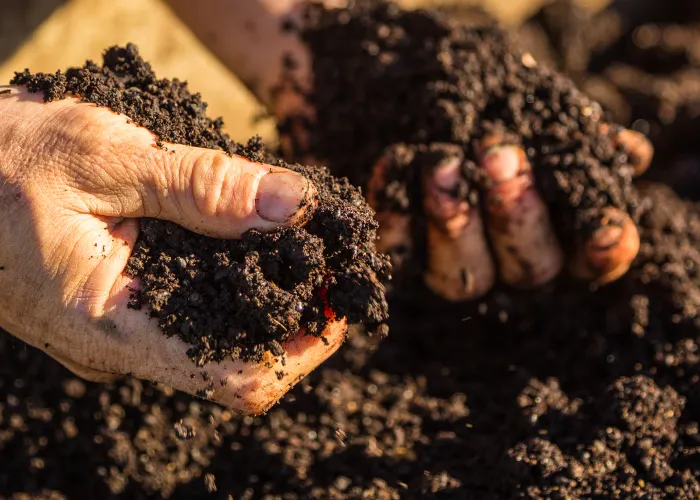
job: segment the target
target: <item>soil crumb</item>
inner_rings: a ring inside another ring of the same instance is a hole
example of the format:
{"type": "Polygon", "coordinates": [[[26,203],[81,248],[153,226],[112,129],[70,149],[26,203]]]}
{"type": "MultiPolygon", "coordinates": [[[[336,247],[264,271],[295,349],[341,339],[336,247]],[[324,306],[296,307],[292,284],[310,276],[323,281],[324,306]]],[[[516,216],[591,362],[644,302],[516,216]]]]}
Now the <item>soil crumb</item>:
{"type": "Polygon", "coordinates": [[[153,132],[157,146],[163,147],[163,142],[221,150],[228,154],[291,169],[305,175],[318,191],[318,203],[305,225],[264,233],[251,229],[238,240],[221,240],[195,234],[173,223],[154,219],[142,220],[140,235],[127,268],[128,274],[141,278],[141,289],[135,292],[131,307],[147,306],[165,334],[178,336],[192,346],[188,353],[198,366],[228,358],[259,362],[267,350],[274,356],[284,355],[283,343],[303,329],[308,335],[321,336],[328,320],[345,318],[349,324],[364,323],[371,329],[381,328],[388,316],[384,282],[389,278],[390,268],[388,258],[375,252],[377,223],[359,191],[346,180],[332,177],[326,168],[291,165],[266,155],[261,141],[256,137],[244,145],[233,142],[222,130],[223,120],[207,118],[206,105],[199,94],[190,93],[185,82],[157,78],[149,64],[142,59],[134,45],[107,49],[101,66],[89,61],[83,67],[53,74],[32,74],[27,70],[17,73],[12,84],[26,85],[30,92],[42,92],[46,102],[77,94],[82,101],[108,107],[153,132]]]}

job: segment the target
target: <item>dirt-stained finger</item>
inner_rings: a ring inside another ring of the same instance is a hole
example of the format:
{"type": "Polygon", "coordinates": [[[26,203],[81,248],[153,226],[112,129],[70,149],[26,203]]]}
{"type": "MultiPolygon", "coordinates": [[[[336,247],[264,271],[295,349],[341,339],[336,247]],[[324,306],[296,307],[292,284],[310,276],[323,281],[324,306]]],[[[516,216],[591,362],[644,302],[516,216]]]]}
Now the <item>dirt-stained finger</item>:
{"type": "Polygon", "coordinates": [[[654,149],[650,140],[643,134],[639,132],[621,127],[602,124],[601,131],[608,134],[612,126],[613,139],[617,145],[623,148],[628,157],[627,163],[634,168],[634,176],[640,176],[648,169],[652,161],[654,153],[654,149]]]}
{"type": "Polygon", "coordinates": [[[398,167],[397,162],[401,162],[403,146],[399,145],[388,148],[384,155],[375,164],[367,188],[367,200],[369,204],[376,212],[376,219],[380,225],[377,234],[377,252],[389,255],[394,272],[400,272],[413,251],[413,244],[411,236],[411,227],[412,219],[408,212],[408,207],[399,203],[387,203],[388,196],[394,200],[404,198],[404,203],[408,203],[405,183],[392,185],[389,179],[389,170],[398,167]],[[396,193],[403,188],[404,193],[396,193]]]}
{"type": "Polygon", "coordinates": [[[424,277],[427,286],[437,294],[449,300],[456,301],[471,300],[486,294],[495,282],[495,270],[484,232],[481,216],[476,208],[469,205],[466,194],[467,188],[461,169],[462,158],[460,154],[444,149],[444,155],[435,166],[425,166],[423,176],[424,198],[424,209],[428,220],[427,227],[427,267],[424,277]]]}
{"type": "Polygon", "coordinates": [[[572,261],[571,268],[572,274],[578,278],[590,280],[599,284],[606,284],[619,278],[628,271],[640,248],[640,239],[638,230],[635,224],[628,214],[614,207],[605,207],[594,223],[589,236],[581,245],[572,261]]]}
{"type": "Polygon", "coordinates": [[[501,277],[508,284],[519,287],[529,287],[543,284],[554,278],[560,271],[563,265],[563,255],[553,230],[549,215],[548,208],[535,189],[532,168],[522,148],[513,145],[503,144],[497,136],[491,136],[482,141],[480,155],[480,165],[486,173],[486,195],[485,204],[487,216],[487,229],[497,259],[501,277]]]}

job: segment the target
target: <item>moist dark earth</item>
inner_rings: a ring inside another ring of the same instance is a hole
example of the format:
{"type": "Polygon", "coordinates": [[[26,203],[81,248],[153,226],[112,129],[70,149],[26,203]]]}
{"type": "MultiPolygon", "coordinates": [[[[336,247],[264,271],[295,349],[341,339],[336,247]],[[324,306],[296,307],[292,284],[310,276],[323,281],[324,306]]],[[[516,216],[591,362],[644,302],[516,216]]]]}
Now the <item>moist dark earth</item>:
{"type": "MultiPolygon", "coordinates": [[[[307,195],[301,205],[310,213],[304,227],[291,227],[264,234],[251,229],[236,240],[221,240],[195,234],[173,223],[152,219],[142,220],[140,235],[127,268],[127,274],[141,278],[141,289],[133,295],[131,307],[138,308],[145,304],[165,334],[178,336],[192,346],[187,353],[199,366],[228,358],[260,362],[266,350],[279,357],[284,354],[283,343],[302,329],[309,335],[321,336],[328,320],[345,318],[350,324],[367,323],[374,330],[388,318],[384,282],[389,278],[390,266],[387,257],[375,254],[376,224],[359,191],[344,180],[333,178],[325,168],[289,166],[306,176],[316,187],[318,196],[311,200],[307,195]]],[[[199,94],[191,94],[184,82],[157,79],[149,64],[142,59],[134,45],[107,49],[102,67],[89,61],[81,68],[73,68],[64,73],[33,75],[27,70],[16,75],[12,83],[26,86],[30,92],[42,92],[46,102],[65,98],[67,92],[80,96],[81,101],[108,107],[153,132],[157,138],[156,145],[167,150],[167,143],[214,149],[283,167],[288,167],[283,161],[267,157],[260,139],[253,139],[245,146],[235,143],[222,130],[222,119],[212,120],[206,116],[206,105],[199,94]]]]}
{"type": "MultiPolygon", "coordinates": [[[[353,329],[345,347],[304,381],[265,416],[240,418],[216,405],[132,379],[107,386],[81,382],[49,358],[6,335],[1,338],[0,399],[0,495],[21,498],[151,497],[192,498],[514,498],[682,499],[700,496],[700,352],[698,335],[700,206],[680,200],[668,186],[648,185],[639,190],[640,255],[625,278],[597,290],[563,277],[547,288],[522,294],[499,287],[477,304],[446,305],[419,289],[392,299],[391,335],[382,342],[353,329]]],[[[601,22],[569,15],[570,27],[618,46],[611,58],[652,78],[663,78],[663,73],[643,68],[646,58],[634,54],[641,49],[625,41],[638,25],[662,21],[665,29],[685,29],[700,20],[689,16],[697,2],[689,0],[643,20],[638,13],[654,11],[655,2],[641,0],[631,12],[623,2],[600,16],[621,16],[630,26],[610,35],[601,22]]],[[[597,51],[570,39],[548,35],[544,15],[531,20],[529,40],[540,40],[550,54],[575,50],[592,62],[597,51]]],[[[658,158],[650,173],[671,183],[669,171],[689,187],[687,163],[678,162],[678,157],[697,159],[699,143],[690,141],[682,154],[658,158]]],[[[657,115],[643,114],[645,100],[611,83],[631,113],[616,119],[629,126],[657,115]]],[[[579,82],[605,78],[605,71],[587,61],[574,75],[579,82]]],[[[673,120],[652,137],[658,150],[664,143],[665,129],[677,123],[673,120]]],[[[377,25],[369,18],[365,33],[374,37],[377,25]]],[[[574,219],[577,211],[562,197],[563,206],[574,219]]],[[[355,150],[358,161],[372,154],[355,150]]],[[[692,73],[692,62],[678,67],[692,73]]]]}

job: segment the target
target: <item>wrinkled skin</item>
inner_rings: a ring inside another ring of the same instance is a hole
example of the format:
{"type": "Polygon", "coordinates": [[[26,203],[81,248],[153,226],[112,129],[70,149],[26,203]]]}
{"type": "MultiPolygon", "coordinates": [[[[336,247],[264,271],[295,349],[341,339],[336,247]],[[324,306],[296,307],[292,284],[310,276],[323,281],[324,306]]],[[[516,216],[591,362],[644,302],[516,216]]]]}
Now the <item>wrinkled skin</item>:
{"type": "Polygon", "coordinates": [[[197,369],[186,353],[188,346],[176,338],[166,338],[145,312],[128,309],[129,295],[140,284],[123,273],[139,232],[138,217],[155,217],[170,220],[197,232],[223,238],[235,238],[250,227],[266,231],[304,219],[303,198],[315,195],[314,187],[298,174],[214,151],[167,144],[167,151],[155,146],[156,139],[151,133],[128,122],[126,117],[73,98],[44,104],[40,96],[17,87],[0,87],[0,109],[0,262],[0,327],[50,355],[77,374],[94,381],[107,381],[124,374],[162,383],[193,394],[208,390],[207,397],[242,413],[256,414],[266,410],[293,385],[335,351],[345,338],[346,324],[334,321],[325,332],[325,341],[300,333],[286,343],[285,375],[278,381],[282,358],[269,357],[261,365],[230,361],[197,369]],[[202,378],[206,371],[213,385],[202,378]]]}

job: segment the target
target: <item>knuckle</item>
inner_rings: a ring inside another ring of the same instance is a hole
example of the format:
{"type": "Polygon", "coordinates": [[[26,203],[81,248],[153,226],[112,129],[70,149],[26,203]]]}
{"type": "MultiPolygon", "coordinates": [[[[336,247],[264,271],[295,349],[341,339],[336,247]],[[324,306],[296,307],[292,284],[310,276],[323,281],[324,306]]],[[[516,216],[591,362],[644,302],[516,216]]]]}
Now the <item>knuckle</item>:
{"type": "Polygon", "coordinates": [[[227,179],[229,168],[228,159],[222,154],[198,154],[192,164],[191,173],[186,171],[180,173],[180,179],[181,185],[190,185],[194,203],[199,212],[206,216],[215,216],[219,211],[223,192],[227,179]]]}

